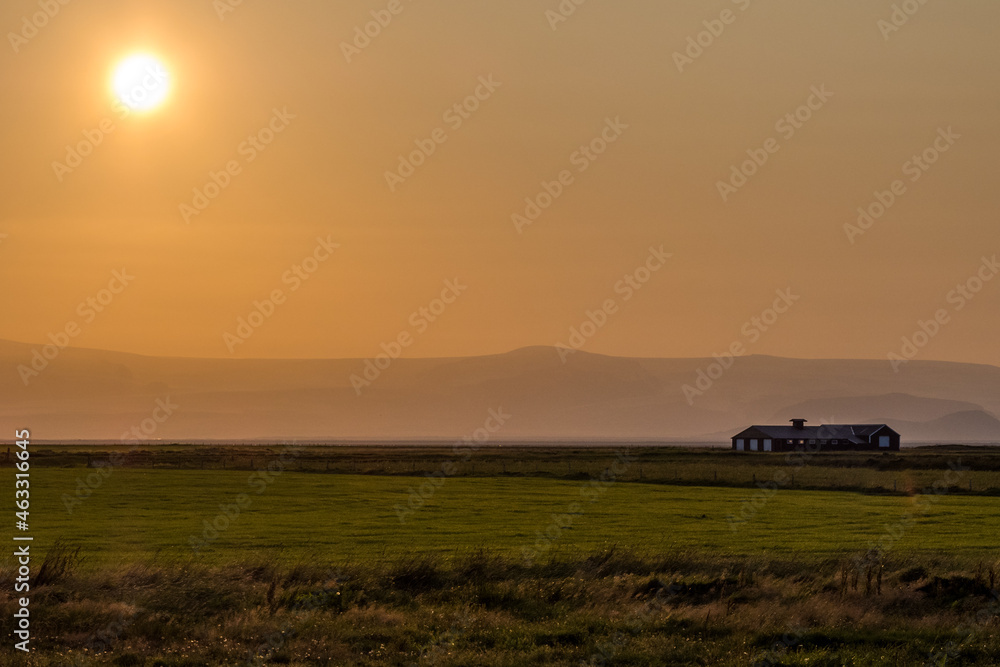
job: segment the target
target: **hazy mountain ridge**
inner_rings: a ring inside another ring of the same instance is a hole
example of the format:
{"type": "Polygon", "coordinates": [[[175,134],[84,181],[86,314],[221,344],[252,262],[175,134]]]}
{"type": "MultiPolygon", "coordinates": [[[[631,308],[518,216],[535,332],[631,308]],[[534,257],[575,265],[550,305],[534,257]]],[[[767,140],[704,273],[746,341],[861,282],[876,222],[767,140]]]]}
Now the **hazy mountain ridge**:
{"type": "Polygon", "coordinates": [[[495,438],[567,438],[722,439],[751,423],[775,423],[797,415],[818,422],[888,422],[903,433],[905,441],[1000,441],[1000,367],[944,362],[912,361],[894,373],[888,362],[875,360],[803,360],[761,356],[742,357],[699,396],[681,392],[685,385],[696,387],[699,369],[706,369],[713,359],[620,358],[577,351],[563,360],[556,348],[530,347],[503,354],[465,358],[397,359],[357,395],[351,377],[365,377],[365,359],[303,360],[173,359],[82,349],[66,349],[25,387],[17,368],[31,363],[32,345],[0,341],[0,402],[8,430],[28,427],[41,439],[114,439],[152,416],[156,399],[168,399],[178,406],[149,437],[166,439],[329,438],[458,438],[482,426],[492,408],[512,415],[495,438]]]}

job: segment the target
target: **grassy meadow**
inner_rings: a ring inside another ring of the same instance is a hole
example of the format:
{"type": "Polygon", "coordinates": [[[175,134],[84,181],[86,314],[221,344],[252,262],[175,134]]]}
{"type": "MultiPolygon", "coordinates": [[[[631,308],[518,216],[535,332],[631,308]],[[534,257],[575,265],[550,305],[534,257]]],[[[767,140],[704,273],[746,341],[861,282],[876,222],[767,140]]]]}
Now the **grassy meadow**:
{"type": "Polygon", "coordinates": [[[892,525],[907,522],[908,529],[892,545],[902,551],[946,552],[954,556],[986,557],[997,547],[995,528],[1000,525],[1000,500],[984,496],[940,496],[870,495],[844,492],[672,486],[629,482],[599,483],[519,477],[443,479],[438,487],[423,477],[391,477],[283,472],[264,487],[256,472],[117,469],[69,511],[63,494],[76,498],[77,480],[86,473],[79,469],[40,469],[34,476],[35,491],[33,533],[41,546],[59,541],[82,546],[86,561],[101,562],[195,555],[208,562],[226,562],[250,554],[291,563],[313,558],[365,560],[414,554],[446,555],[483,547],[508,556],[519,556],[545,535],[548,553],[586,554],[617,545],[645,553],[697,549],[723,554],[757,555],[764,553],[830,555],[861,550],[882,539],[892,525]],[[552,524],[560,528],[554,539],[547,535],[552,524]],[[190,538],[208,543],[195,551],[190,538]]]}
{"type": "MultiPolygon", "coordinates": [[[[997,664],[1000,502],[988,482],[998,460],[995,450],[914,452],[873,460],[855,455],[821,456],[802,465],[777,457],[750,458],[717,451],[618,451],[489,452],[451,467],[445,451],[355,451],[355,459],[316,448],[223,450],[176,447],[144,461],[99,450],[52,450],[33,459],[31,533],[34,537],[32,603],[35,652],[26,660],[8,644],[0,648],[0,664],[173,666],[263,664],[318,665],[820,665],[997,664]]],[[[5,634],[9,635],[15,597],[8,591],[0,599],[5,634]]],[[[12,591],[15,569],[9,558],[0,567],[1,590],[12,591]]],[[[14,470],[6,465],[0,474],[12,487],[14,470]]]]}

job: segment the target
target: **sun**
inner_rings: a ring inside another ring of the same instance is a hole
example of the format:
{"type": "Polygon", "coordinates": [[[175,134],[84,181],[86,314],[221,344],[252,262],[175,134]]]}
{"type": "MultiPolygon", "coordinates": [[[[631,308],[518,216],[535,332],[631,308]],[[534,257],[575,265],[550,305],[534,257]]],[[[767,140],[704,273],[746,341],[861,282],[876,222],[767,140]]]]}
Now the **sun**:
{"type": "Polygon", "coordinates": [[[129,56],[115,67],[112,79],[112,89],[116,98],[128,108],[134,111],[150,111],[162,105],[170,94],[170,75],[165,65],[157,57],[143,53],[137,53],[129,56]]]}

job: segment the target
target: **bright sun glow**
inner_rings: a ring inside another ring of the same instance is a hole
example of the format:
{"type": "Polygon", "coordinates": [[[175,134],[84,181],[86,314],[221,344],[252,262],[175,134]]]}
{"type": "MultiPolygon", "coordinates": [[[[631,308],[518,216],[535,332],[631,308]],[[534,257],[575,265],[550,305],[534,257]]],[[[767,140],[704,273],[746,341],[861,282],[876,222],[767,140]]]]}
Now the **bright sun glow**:
{"type": "Polygon", "coordinates": [[[148,111],[160,106],[167,98],[170,88],[170,79],[169,74],[162,62],[153,56],[146,54],[135,54],[127,58],[116,67],[112,81],[114,94],[125,106],[136,111],[148,111]]]}

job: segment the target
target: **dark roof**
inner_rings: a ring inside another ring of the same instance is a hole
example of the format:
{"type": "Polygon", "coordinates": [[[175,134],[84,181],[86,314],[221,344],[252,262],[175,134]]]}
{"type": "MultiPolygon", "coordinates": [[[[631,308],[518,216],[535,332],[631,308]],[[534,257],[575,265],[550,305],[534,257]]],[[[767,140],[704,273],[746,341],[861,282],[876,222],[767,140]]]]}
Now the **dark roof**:
{"type": "Polygon", "coordinates": [[[872,434],[884,428],[889,428],[884,424],[849,425],[827,424],[816,426],[806,426],[800,429],[790,425],[755,425],[732,437],[749,437],[751,431],[756,431],[772,439],[831,439],[846,440],[859,443],[866,443],[872,434]]]}

